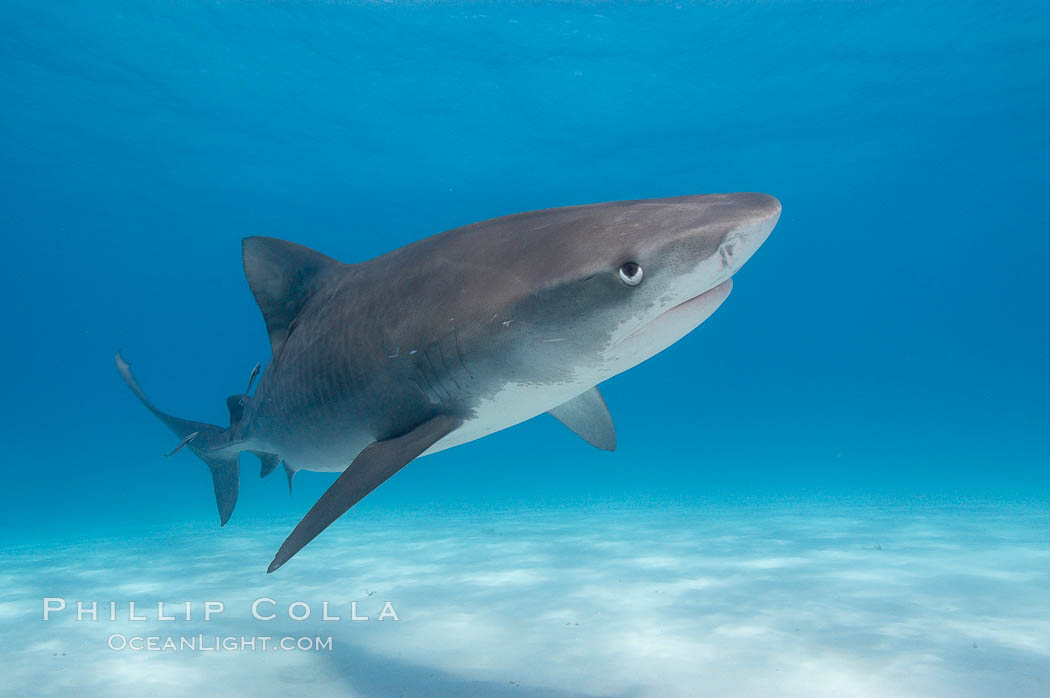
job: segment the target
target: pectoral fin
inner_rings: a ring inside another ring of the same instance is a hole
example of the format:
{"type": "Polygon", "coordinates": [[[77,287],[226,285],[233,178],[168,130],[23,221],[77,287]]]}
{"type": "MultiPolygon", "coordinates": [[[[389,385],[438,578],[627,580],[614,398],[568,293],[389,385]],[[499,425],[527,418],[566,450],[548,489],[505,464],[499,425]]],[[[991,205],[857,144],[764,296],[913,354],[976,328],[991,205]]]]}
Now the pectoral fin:
{"type": "Polygon", "coordinates": [[[443,437],[459,426],[461,420],[445,415],[438,415],[399,437],[373,443],[363,450],[320,498],[283,543],[268,568],[268,573],[279,568],[330,524],[378,486],[443,437]]]}
{"type": "Polygon", "coordinates": [[[549,411],[549,413],[591,445],[604,450],[613,451],[616,446],[616,436],[612,419],[605,402],[597,388],[593,387],[575,398],[549,411]]]}

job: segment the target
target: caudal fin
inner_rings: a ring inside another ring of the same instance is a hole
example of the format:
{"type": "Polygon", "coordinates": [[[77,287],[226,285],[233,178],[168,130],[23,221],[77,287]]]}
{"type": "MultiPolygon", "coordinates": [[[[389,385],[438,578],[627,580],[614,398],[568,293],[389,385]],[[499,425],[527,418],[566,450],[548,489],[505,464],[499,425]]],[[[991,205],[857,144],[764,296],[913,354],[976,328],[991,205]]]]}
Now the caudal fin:
{"type": "Polygon", "coordinates": [[[115,357],[116,366],[127,385],[143,404],[167,426],[181,440],[186,441],[183,445],[204,461],[211,471],[221,525],[225,525],[230,518],[237,500],[239,483],[239,448],[230,442],[228,430],[214,425],[177,418],[160,411],[148,399],[137,383],[128,364],[118,352],[115,357]],[[196,436],[188,437],[196,432],[196,436]]]}

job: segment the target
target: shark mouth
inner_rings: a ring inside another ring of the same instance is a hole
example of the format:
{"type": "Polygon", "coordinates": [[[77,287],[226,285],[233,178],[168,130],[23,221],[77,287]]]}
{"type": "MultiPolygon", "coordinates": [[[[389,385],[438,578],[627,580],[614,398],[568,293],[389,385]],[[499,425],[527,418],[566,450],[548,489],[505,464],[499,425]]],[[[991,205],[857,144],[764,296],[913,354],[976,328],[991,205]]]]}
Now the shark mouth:
{"type": "Polygon", "coordinates": [[[615,343],[614,347],[618,353],[644,354],[643,359],[663,350],[686,335],[710,317],[729,295],[733,285],[731,277],[708,290],[669,309],[646,323],[615,343]]]}

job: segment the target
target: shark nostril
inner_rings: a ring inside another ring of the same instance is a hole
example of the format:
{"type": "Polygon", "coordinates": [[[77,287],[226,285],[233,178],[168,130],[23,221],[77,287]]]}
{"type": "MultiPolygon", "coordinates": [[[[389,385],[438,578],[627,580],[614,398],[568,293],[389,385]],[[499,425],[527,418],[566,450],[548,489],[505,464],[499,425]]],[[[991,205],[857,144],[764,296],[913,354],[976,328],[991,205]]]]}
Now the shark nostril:
{"type": "Polygon", "coordinates": [[[732,254],[732,245],[724,244],[719,247],[719,254],[721,258],[723,268],[729,267],[731,262],[732,254]]]}

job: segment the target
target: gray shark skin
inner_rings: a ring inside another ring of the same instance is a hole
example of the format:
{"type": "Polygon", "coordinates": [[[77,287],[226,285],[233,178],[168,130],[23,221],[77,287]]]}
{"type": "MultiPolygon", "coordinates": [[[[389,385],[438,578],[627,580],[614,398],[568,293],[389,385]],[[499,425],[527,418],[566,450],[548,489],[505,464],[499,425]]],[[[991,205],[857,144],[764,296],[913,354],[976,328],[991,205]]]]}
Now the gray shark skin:
{"type": "Polygon", "coordinates": [[[669,347],[704,321],[728,297],[733,275],[767,238],[780,216],[780,202],[765,194],[737,193],[604,203],[528,212],[479,222],[432,236],[363,263],[345,264],[293,243],[253,236],[242,241],[245,274],[268,328],[273,355],[254,393],[229,397],[230,426],[226,428],[172,417],[150,404],[119,353],[116,367],[136,396],[182,440],[181,444],[210,466],[222,525],[228,521],[237,497],[239,452],[248,451],[261,458],[263,477],[283,462],[290,484],[297,469],[342,473],[287,538],[267,570],[272,573],[350,507],[416,457],[459,445],[548,412],[597,448],[616,448],[612,420],[596,385],[669,347]]]}

